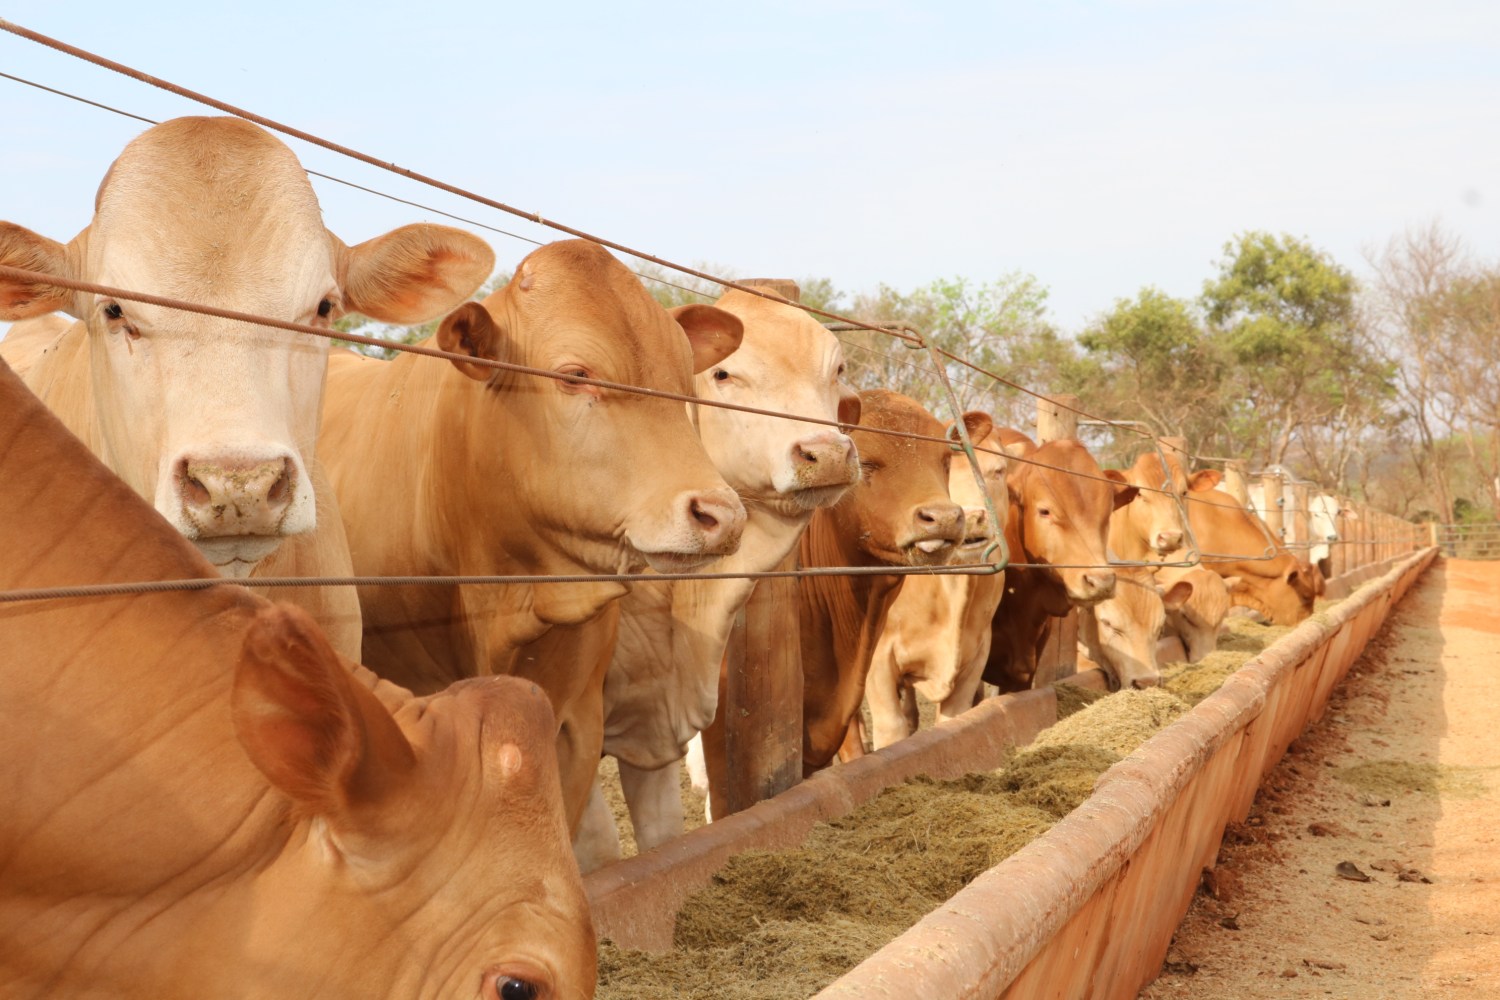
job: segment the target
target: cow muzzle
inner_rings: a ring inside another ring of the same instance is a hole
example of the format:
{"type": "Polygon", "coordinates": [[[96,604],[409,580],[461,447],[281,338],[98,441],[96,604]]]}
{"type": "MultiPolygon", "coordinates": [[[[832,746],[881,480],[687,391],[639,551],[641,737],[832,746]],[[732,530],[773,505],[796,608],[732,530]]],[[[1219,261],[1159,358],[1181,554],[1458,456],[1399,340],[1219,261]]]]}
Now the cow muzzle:
{"type": "Polygon", "coordinates": [[[652,568],[659,572],[688,572],[737,551],[746,518],[744,507],[733,489],[723,489],[685,492],[677,495],[671,503],[669,521],[659,538],[651,540],[629,540],[652,568]]]}
{"type": "Polygon", "coordinates": [[[774,483],[780,492],[800,494],[804,491],[842,491],[855,483],[859,477],[858,457],[852,439],[846,435],[831,431],[825,431],[800,439],[791,446],[787,458],[786,473],[776,479],[785,481],[774,483]]]}
{"type": "Polygon", "coordinates": [[[172,462],[168,478],[158,495],[158,506],[179,531],[197,544],[207,557],[227,575],[242,576],[277,548],[283,538],[312,530],[315,526],[315,506],[311,486],[295,456],[287,450],[256,454],[181,454],[172,462]]]}
{"type": "Polygon", "coordinates": [[[934,503],[915,508],[912,517],[911,534],[902,547],[910,564],[916,566],[942,565],[950,561],[953,551],[964,540],[965,522],[963,509],[954,503],[934,503]]]}
{"type": "Polygon", "coordinates": [[[1084,571],[1064,574],[1069,601],[1076,605],[1092,605],[1114,596],[1116,585],[1116,574],[1113,570],[1099,569],[1092,569],[1084,571]]]}
{"type": "Polygon", "coordinates": [[[1164,530],[1157,532],[1153,540],[1152,548],[1159,555],[1165,556],[1175,551],[1182,546],[1184,537],[1182,530],[1164,530]]]}

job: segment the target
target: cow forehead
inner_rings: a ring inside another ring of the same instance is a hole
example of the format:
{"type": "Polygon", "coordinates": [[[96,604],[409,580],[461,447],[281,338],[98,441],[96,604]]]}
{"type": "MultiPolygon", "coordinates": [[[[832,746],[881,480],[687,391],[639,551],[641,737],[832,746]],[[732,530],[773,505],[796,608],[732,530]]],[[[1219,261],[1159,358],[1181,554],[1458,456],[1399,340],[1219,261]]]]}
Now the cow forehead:
{"type": "Polygon", "coordinates": [[[744,324],[744,338],[734,357],[739,362],[751,357],[769,369],[801,373],[811,370],[832,371],[842,362],[842,350],[836,337],[804,310],[731,288],[716,302],[716,306],[737,316],[744,324]]]}
{"type": "Polygon", "coordinates": [[[877,458],[892,466],[929,461],[941,461],[949,454],[949,447],[946,443],[913,439],[878,433],[879,429],[938,438],[943,436],[943,426],[915,400],[887,390],[867,390],[860,393],[862,411],[859,424],[850,430],[861,456],[877,458]]]}
{"type": "Polygon", "coordinates": [[[330,280],[334,267],[335,244],[324,227],[315,193],[291,150],[258,127],[232,118],[177,119],[147,131],[131,142],[112,165],[99,191],[87,241],[90,274],[122,281],[144,281],[148,290],[172,293],[189,292],[218,297],[233,287],[276,287],[330,280]]]}

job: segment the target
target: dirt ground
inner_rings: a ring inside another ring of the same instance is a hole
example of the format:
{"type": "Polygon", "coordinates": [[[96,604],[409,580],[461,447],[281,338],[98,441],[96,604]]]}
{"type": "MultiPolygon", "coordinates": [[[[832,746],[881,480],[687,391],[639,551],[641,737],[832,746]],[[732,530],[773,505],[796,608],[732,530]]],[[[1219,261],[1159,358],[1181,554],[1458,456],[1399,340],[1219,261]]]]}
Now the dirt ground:
{"type": "Polygon", "coordinates": [[[1228,830],[1217,867],[1209,873],[1174,941],[1162,976],[1140,993],[1140,999],[1330,997],[1390,998],[1500,997],[1500,671],[1500,563],[1449,561],[1437,563],[1405,599],[1334,697],[1323,720],[1298,741],[1264,786],[1246,823],[1228,830]]]}

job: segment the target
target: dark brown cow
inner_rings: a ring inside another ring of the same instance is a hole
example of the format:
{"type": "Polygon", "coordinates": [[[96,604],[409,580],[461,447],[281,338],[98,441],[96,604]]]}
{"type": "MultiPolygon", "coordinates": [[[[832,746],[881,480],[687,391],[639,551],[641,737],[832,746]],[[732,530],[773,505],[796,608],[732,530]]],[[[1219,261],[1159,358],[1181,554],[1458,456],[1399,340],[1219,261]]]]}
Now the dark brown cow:
{"type": "MultiPolygon", "coordinates": [[[[865,476],[836,506],[816,512],[800,542],[802,566],[941,565],[964,539],[965,512],[948,498],[949,468],[954,453],[946,444],[893,437],[868,431],[869,427],[943,438],[945,428],[928,412],[910,398],[881,389],[861,392],[861,425],[852,431],[865,476]]],[[[808,577],[800,582],[801,655],[804,678],[804,771],[809,773],[830,763],[844,741],[863,698],[869,666],[888,612],[902,585],[902,576],[863,576],[855,577],[808,577]]]]}
{"type": "MultiPolygon", "coordinates": [[[[0,996],[180,1000],[204,996],[413,998],[592,997],[596,945],[561,811],[548,702],[533,685],[509,677],[472,681],[420,700],[339,658],[307,615],[230,585],[197,592],[0,604],[0,996]]],[[[0,547],[0,589],[216,576],[214,567],[141,498],[100,464],[0,362],[0,522],[26,525],[0,547]]]]}
{"type": "Polygon", "coordinates": [[[1006,536],[1013,563],[1049,564],[1044,568],[1007,568],[1006,594],[993,621],[993,637],[984,679],[1008,692],[1030,687],[1051,617],[1065,616],[1071,608],[1092,605],[1114,594],[1116,573],[1107,567],[1110,513],[1132,501],[1139,491],[1117,470],[1102,470],[1080,441],[1065,439],[1039,446],[1021,432],[1006,428],[1000,433],[1008,452],[1030,461],[1013,463],[1008,479],[1011,507],[1006,536]]]}

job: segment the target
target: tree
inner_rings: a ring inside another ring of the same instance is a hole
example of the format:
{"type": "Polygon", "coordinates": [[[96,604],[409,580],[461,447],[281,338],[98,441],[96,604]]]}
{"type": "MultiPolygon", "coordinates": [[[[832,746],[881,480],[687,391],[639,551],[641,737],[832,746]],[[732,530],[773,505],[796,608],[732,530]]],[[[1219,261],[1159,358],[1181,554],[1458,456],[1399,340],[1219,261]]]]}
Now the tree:
{"type": "Polygon", "coordinates": [[[1368,408],[1355,405],[1363,400],[1388,399],[1393,392],[1391,367],[1369,351],[1360,336],[1354,298],[1357,287],[1352,275],[1322,252],[1291,236],[1249,231],[1226,243],[1217,278],[1206,281],[1201,301],[1218,343],[1235,365],[1234,384],[1240,388],[1234,429],[1256,457],[1272,464],[1284,464],[1298,433],[1311,426],[1368,419],[1368,408]]]}

